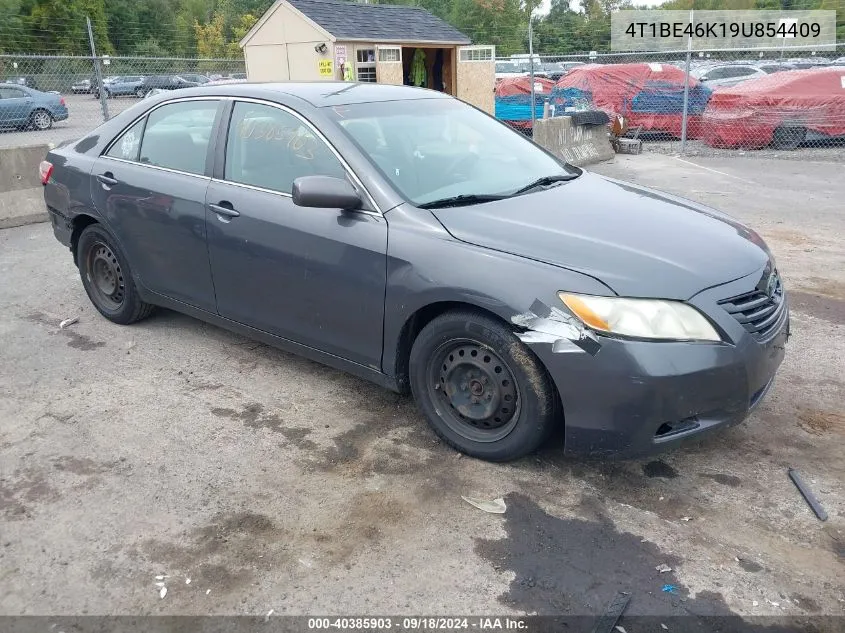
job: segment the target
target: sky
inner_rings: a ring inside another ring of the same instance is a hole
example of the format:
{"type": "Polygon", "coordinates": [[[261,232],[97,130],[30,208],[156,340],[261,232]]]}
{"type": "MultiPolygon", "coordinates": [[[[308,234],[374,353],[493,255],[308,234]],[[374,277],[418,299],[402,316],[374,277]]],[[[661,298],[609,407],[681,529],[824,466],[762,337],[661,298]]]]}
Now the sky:
{"type": "MultiPolygon", "coordinates": [[[[631,0],[631,3],[636,6],[649,6],[659,4],[660,0],[631,0]]],[[[551,5],[551,0],[543,0],[536,14],[546,14],[549,12],[551,5]]],[[[570,4],[574,10],[578,4],[577,0],[570,0],[570,4]]]]}

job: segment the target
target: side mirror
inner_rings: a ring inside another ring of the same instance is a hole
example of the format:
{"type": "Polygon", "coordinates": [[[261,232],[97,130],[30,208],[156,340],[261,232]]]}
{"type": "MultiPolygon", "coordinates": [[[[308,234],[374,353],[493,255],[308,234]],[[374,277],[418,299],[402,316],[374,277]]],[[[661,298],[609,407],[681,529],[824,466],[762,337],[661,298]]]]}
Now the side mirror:
{"type": "Polygon", "coordinates": [[[294,204],[301,207],[322,208],[330,208],[346,210],[353,210],[360,209],[362,205],[362,199],[349,182],[344,179],[326,176],[315,176],[300,177],[294,180],[292,190],[292,199],[294,204]]]}

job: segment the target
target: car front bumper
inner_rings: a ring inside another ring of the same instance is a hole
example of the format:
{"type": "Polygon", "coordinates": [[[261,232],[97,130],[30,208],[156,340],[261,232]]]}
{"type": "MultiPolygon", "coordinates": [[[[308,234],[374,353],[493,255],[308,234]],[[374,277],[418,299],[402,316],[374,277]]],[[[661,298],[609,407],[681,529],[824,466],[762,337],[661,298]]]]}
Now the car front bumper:
{"type": "Polygon", "coordinates": [[[672,446],[683,440],[742,422],[760,402],[772,385],[777,370],[783,360],[790,327],[789,308],[786,304],[776,326],[762,342],[746,331],[741,324],[717,304],[717,300],[742,293],[740,281],[702,293],[691,301],[706,313],[725,333],[730,343],[650,342],[599,337],[600,347],[594,354],[584,351],[555,352],[551,345],[541,343],[529,345],[545,365],[556,385],[563,405],[565,430],[565,451],[578,454],[616,454],[627,457],[647,454],[672,446]]]}

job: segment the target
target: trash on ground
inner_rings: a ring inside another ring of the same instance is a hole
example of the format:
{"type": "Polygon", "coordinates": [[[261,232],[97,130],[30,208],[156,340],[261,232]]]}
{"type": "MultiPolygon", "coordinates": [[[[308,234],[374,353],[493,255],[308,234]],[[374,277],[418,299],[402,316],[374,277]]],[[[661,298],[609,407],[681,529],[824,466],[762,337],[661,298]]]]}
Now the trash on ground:
{"type": "Polygon", "coordinates": [[[506,509],[506,505],[503,499],[499,498],[492,500],[484,500],[476,498],[467,497],[462,495],[461,498],[468,503],[479,509],[488,513],[501,514],[505,513],[506,509]]]}
{"type": "Polygon", "coordinates": [[[677,587],[671,584],[667,584],[662,587],[662,592],[670,593],[675,594],[677,593],[677,587]]]}
{"type": "Polygon", "coordinates": [[[686,516],[685,516],[681,518],[682,521],[687,522],[692,520],[692,517],[686,516]]]}
{"type": "Polygon", "coordinates": [[[162,587],[159,594],[161,599],[165,598],[165,597],[167,593],[167,589],[166,587],[162,587]]]}
{"type": "Polygon", "coordinates": [[[671,572],[672,568],[664,563],[659,565],[654,568],[660,573],[664,573],[671,572]]]}
{"type": "Polygon", "coordinates": [[[211,591],[211,589],[207,589],[206,594],[207,595],[209,595],[211,591]]]}
{"type": "Polygon", "coordinates": [[[191,583],[191,578],[186,578],[185,580],[185,584],[187,585],[191,583]]]}
{"type": "Polygon", "coordinates": [[[157,580],[162,581],[160,580],[164,580],[169,577],[166,575],[158,575],[154,578],[157,580]]]}
{"type": "Polygon", "coordinates": [[[274,613],[274,609],[270,609],[266,615],[265,616],[264,620],[265,622],[269,621],[270,616],[274,613]]]}
{"type": "Polygon", "coordinates": [[[795,469],[790,467],[788,470],[788,475],[800,492],[809,506],[821,521],[826,521],[828,517],[827,513],[822,507],[820,503],[795,469]]]}
{"type": "Polygon", "coordinates": [[[780,603],[779,602],[775,602],[768,599],[765,601],[774,607],[778,608],[780,607],[780,603]]]}
{"type": "Polygon", "coordinates": [[[165,583],[163,582],[157,582],[156,581],[155,586],[160,588],[165,586],[165,583]]]}
{"type": "Polygon", "coordinates": [[[65,329],[65,328],[78,322],[79,321],[79,317],[72,317],[61,321],[60,326],[59,324],[60,329],[65,329]]]}
{"type": "Polygon", "coordinates": [[[751,602],[753,607],[757,607],[759,604],[759,602],[755,600],[751,602]]]}
{"type": "Polygon", "coordinates": [[[617,625],[613,628],[620,633],[627,633],[627,632],[624,627],[621,626],[621,625],[617,625]]]}
{"type": "Polygon", "coordinates": [[[668,628],[665,624],[661,623],[661,628],[664,630],[668,630],[668,628]]]}

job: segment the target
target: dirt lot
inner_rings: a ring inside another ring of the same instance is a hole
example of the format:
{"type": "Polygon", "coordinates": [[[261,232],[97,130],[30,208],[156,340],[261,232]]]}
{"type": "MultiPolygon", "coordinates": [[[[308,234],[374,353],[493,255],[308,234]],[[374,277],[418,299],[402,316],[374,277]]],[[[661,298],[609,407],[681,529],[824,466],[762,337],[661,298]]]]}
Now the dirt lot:
{"type": "Polygon", "coordinates": [[[683,160],[659,154],[622,157],[593,170],[704,200],[756,226],[774,249],[791,295],[795,333],[774,389],[746,424],[654,459],[609,462],[565,457],[558,441],[533,458],[498,466],[459,456],[436,440],[407,398],[165,310],[135,327],[107,323],[90,306],[69,256],[43,224],[0,232],[0,614],[286,614],[495,614],[522,613],[589,614],[601,612],[617,591],[632,592],[628,614],[845,615],[845,377],[845,183],[837,164],[743,158],[683,160]],[[800,470],[831,516],[818,522],[786,475],[789,465],[800,470]],[[461,501],[461,495],[506,499],[505,515],[486,514],[461,501]],[[161,599],[155,576],[166,575],[167,596],[161,599]],[[59,331],[60,320],[79,315],[80,323],[59,331]]]}

